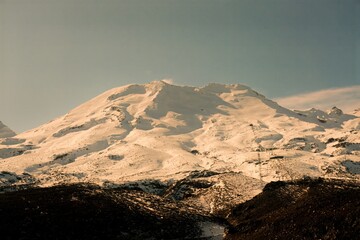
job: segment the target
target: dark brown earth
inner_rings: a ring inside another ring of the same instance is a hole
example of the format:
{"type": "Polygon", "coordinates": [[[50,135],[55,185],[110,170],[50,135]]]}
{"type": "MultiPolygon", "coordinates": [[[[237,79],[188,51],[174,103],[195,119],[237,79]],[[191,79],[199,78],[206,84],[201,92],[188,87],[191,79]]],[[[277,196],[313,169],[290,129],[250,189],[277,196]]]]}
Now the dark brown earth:
{"type": "Polygon", "coordinates": [[[314,180],[308,179],[294,182],[274,182],[269,184],[265,187],[263,192],[251,200],[244,203],[234,208],[227,219],[231,226],[227,230],[227,235],[225,239],[252,239],[250,240],[260,239],[360,239],[360,184],[336,180],[331,181],[320,179],[314,180]]]}

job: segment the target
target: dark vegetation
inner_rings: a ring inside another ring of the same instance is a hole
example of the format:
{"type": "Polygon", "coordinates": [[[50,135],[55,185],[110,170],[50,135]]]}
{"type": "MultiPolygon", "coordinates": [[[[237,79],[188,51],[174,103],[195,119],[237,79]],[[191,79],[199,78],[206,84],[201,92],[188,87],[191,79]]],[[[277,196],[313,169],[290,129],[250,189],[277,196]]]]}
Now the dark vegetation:
{"type": "Polygon", "coordinates": [[[263,192],[252,199],[234,208],[228,218],[228,220],[231,225],[228,229],[226,239],[249,239],[253,240],[258,239],[360,239],[360,187],[358,183],[351,183],[338,180],[308,179],[292,182],[274,182],[266,185],[263,192]]]}
{"type": "Polygon", "coordinates": [[[173,239],[196,238],[202,235],[197,223],[210,220],[209,218],[188,210],[186,206],[142,192],[136,191],[103,189],[90,185],[68,185],[45,188],[36,188],[4,193],[0,194],[0,225],[1,239],[173,239]]]}
{"type": "MultiPolygon", "coordinates": [[[[160,182],[145,182],[129,184],[115,188],[102,188],[98,186],[82,184],[57,186],[46,188],[32,188],[0,193],[0,223],[1,239],[208,239],[200,237],[202,232],[199,223],[209,221],[227,225],[225,239],[359,239],[360,233],[360,185],[354,182],[335,180],[313,179],[305,179],[289,182],[273,182],[266,185],[263,192],[247,202],[233,207],[227,218],[212,216],[184,203],[181,199],[186,198],[186,193],[191,194],[191,188],[209,188],[207,183],[202,181],[194,183],[188,178],[178,186],[169,188],[160,182]],[[152,193],[144,191],[143,186],[157,190],[152,193]],[[180,199],[179,189],[183,189],[180,199]]],[[[217,174],[211,172],[207,173],[195,172],[193,177],[217,174]]]]}

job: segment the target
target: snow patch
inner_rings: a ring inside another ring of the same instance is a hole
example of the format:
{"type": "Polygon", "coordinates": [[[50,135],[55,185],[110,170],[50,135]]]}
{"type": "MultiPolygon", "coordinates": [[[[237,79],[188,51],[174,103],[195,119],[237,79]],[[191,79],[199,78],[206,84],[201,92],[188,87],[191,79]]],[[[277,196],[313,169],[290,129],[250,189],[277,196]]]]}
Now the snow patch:
{"type": "Polygon", "coordinates": [[[225,234],[225,227],[219,224],[212,222],[200,222],[199,225],[202,231],[202,236],[200,237],[213,240],[222,240],[225,234]]]}

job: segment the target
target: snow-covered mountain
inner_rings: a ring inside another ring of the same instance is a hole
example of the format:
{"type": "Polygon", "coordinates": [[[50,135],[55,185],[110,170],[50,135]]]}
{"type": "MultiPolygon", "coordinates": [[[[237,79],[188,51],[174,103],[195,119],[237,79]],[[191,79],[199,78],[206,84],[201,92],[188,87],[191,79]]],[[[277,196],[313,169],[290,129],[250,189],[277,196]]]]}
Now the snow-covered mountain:
{"type": "Polygon", "coordinates": [[[16,135],[16,133],[10,129],[10,128],[5,125],[0,121],[0,138],[12,137],[16,135]]]}
{"type": "Polygon", "coordinates": [[[162,81],[155,81],[145,85],[128,85],[110,90],[79,106],[65,115],[39,127],[20,134],[15,137],[9,136],[0,140],[0,170],[21,176],[30,175],[43,185],[49,185],[60,182],[120,183],[153,179],[170,182],[184,178],[194,171],[209,171],[219,173],[237,173],[257,181],[285,180],[307,176],[317,176],[341,178],[359,178],[360,170],[360,115],[349,115],[336,108],[326,112],[314,109],[306,111],[291,111],[266,98],[250,88],[239,84],[232,85],[210,84],[204,87],[175,86],[162,81]]]}

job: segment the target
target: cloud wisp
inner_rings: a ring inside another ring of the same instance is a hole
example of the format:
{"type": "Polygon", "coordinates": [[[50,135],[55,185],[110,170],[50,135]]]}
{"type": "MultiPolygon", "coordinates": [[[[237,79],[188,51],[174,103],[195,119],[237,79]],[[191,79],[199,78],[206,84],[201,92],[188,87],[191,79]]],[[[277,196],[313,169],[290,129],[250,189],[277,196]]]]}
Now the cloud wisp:
{"type": "Polygon", "coordinates": [[[174,84],[174,80],[170,78],[166,79],[162,79],[161,81],[162,81],[169,84],[174,84]]]}
{"type": "Polygon", "coordinates": [[[360,107],[360,85],[356,85],[354,86],[339,88],[326,89],[318,91],[291,96],[273,99],[279,104],[287,108],[292,109],[303,110],[311,108],[317,108],[322,110],[326,110],[331,108],[335,106],[341,109],[345,112],[350,113],[354,110],[360,107]]]}

